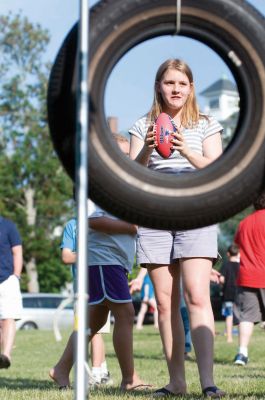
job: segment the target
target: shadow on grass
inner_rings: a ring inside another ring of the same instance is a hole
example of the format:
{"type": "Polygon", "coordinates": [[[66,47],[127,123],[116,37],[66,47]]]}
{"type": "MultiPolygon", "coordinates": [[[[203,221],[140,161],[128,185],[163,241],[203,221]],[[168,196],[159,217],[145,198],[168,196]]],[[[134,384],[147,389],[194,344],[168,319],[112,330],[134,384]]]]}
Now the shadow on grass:
{"type": "MultiPolygon", "coordinates": [[[[104,395],[104,399],[105,398],[115,399],[124,398],[126,393],[126,399],[128,395],[133,398],[136,397],[145,396],[148,400],[152,395],[156,389],[151,390],[147,390],[131,391],[125,393],[121,391],[117,388],[106,388],[102,390],[98,389],[90,392],[92,394],[104,395]]],[[[242,399],[250,399],[250,398],[258,400],[259,399],[264,399],[264,392],[256,392],[252,391],[247,393],[242,394],[238,393],[236,394],[227,392],[227,398],[234,399],[238,398],[242,399]]],[[[199,392],[194,393],[190,393],[183,396],[176,396],[177,399],[182,400],[191,400],[195,399],[197,400],[202,398],[202,394],[199,392]]]]}
{"type": "MultiPolygon", "coordinates": [[[[232,378],[230,379],[245,379],[247,378],[248,380],[253,379],[263,379],[264,381],[265,375],[263,374],[252,374],[254,375],[249,374],[245,375],[247,374],[242,375],[244,374],[236,374],[234,375],[228,375],[232,378]]],[[[264,396],[265,398],[265,393],[264,396]]]]}
{"type": "MultiPolygon", "coordinates": [[[[142,354],[138,353],[134,353],[134,359],[149,360],[165,360],[165,356],[163,354],[151,355],[142,354]]],[[[107,355],[108,359],[117,359],[116,355],[114,354],[109,354],[107,355]]]]}
{"type": "MultiPolygon", "coordinates": [[[[2,388],[6,387],[7,388],[14,391],[33,390],[45,391],[50,390],[57,390],[56,386],[51,382],[47,380],[39,381],[41,380],[22,379],[0,378],[0,383],[2,388]]],[[[145,396],[149,399],[152,395],[156,388],[146,390],[122,391],[117,387],[110,387],[108,388],[101,388],[89,390],[89,394],[100,395],[104,395],[104,398],[115,399],[132,397],[133,398],[145,396]]],[[[258,399],[264,399],[264,391],[260,391],[251,391],[243,394],[241,393],[231,393],[227,392],[227,398],[236,399],[251,399],[249,398],[258,399]]],[[[199,393],[190,393],[184,396],[178,396],[179,400],[183,399],[187,400],[191,400],[201,398],[202,395],[199,393]]]]}
{"type": "Polygon", "coordinates": [[[233,358],[230,358],[232,359],[217,357],[219,358],[214,358],[214,364],[220,364],[233,366],[236,368],[238,368],[238,366],[234,366],[233,361],[233,358]]]}
{"type": "Polygon", "coordinates": [[[37,390],[49,390],[55,388],[54,384],[50,381],[46,380],[35,380],[31,379],[15,378],[14,379],[10,378],[0,377],[0,382],[1,388],[5,387],[9,389],[10,390],[28,390],[32,389],[37,390]]]}
{"type": "Polygon", "coordinates": [[[104,393],[104,398],[110,397],[108,398],[112,399],[123,398],[128,395],[133,397],[146,396],[151,396],[154,391],[154,389],[139,390],[129,391],[122,391],[117,387],[111,387],[107,388],[100,388],[91,390],[90,393],[93,394],[103,395],[104,393]]]}
{"type": "MultiPolygon", "coordinates": [[[[238,371],[246,369],[248,366],[235,365],[234,362],[234,358],[223,357],[215,357],[214,360],[214,364],[217,365],[223,365],[230,366],[236,370],[234,371],[238,371]]],[[[253,371],[264,371],[264,369],[256,366],[253,362],[251,365],[252,372],[253,371]]],[[[264,376],[263,377],[264,379],[264,376]]]]}
{"type": "Polygon", "coordinates": [[[227,393],[228,397],[229,398],[234,399],[238,398],[243,399],[264,399],[264,392],[257,392],[251,391],[253,392],[250,392],[242,394],[238,393],[234,394],[235,393],[231,394],[227,393]]]}
{"type": "MultiPolygon", "coordinates": [[[[164,354],[150,355],[143,354],[137,353],[139,354],[135,353],[134,352],[134,356],[133,356],[136,361],[136,359],[145,360],[163,360],[166,362],[164,354]]],[[[189,364],[191,363],[195,363],[196,361],[195,357],[189,360],[187,360],[184,362],[189,364]]],[[[108,359],[112,358],[113,359],[117,359],[116,355],[113,353],[107,355],[108,359]]]]}

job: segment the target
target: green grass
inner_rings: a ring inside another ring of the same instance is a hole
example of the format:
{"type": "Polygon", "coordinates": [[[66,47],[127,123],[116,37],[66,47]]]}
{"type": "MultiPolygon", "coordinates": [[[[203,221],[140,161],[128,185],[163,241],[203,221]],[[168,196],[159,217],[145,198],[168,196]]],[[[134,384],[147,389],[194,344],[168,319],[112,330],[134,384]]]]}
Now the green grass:
{"type": "MultiPolygon", "coordinates": [[[[18,331],[10,370],[0,370],[0,400],[7,400],[69,400],[74,398],[73,392],[59,392],[48,376],[49,368],[54,365],[61,353],[68,337],[68,332],[63,332],[63,341],[59,343],[55,342],[52,332],[38,331],[18,331]]],[[[265,399],[265,331],[256,326],[250,347],[250,361],[247,367],[237,367],[233,365],[232,361],[237,349],[237,337],[232,344],[227,344],[225,338],[222,334],[224,327],[224,323],[216,323],[216,330],[221,333],[216,336],[215,349],[215,376],[216,384],[229,393],[228,399],[265,399]]],[[[152,326],[145,326],[142,331],[134,333],[135,362],[137,370],[141,378],[159,388],[167,383],[167,371],[163,356],[158,332],[154,330],[152,326]]],[[[151,393],[121,394],[118,389],[120,378],[120,374],[116,358],[113,349],[110,335],[105,335],[108,365],[115,383],[115,387],[94,391],[89,394],[89,398],[97,400],[108,399],[135,399],[139,400],[151,398],[151,393]]],[[[189,394],[186,398],[191,399],[201,398],[201,393],[198,378],[196,362],[186,362],[186,371],[189,394]]]]}

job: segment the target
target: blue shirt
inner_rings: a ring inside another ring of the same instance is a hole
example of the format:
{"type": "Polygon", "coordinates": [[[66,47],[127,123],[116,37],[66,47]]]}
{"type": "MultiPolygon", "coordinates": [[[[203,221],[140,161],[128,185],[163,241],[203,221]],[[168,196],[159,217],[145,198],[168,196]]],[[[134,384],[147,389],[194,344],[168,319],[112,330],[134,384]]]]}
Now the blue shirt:
{"type": "MultiPolygon", "coordinates": [[[[66,248],[70,249],[72,252],[76,252],[76,247],[77,247],[76,243],[77,227],[77,223],[76,218],[71,218],[73,219],[69,220],[65,226],[63,233],[62,241],[61,245],[61,249],[66,248]]],[[[76,264],[72,264],[72,272],[73,278],[75,281],[76,277],[76,264]]]]}
{"type": "Polygon", "coordinates": [[[143,284],[141,290],[141,298],[142,300],[145,296],[146,292],[146,285],[148,288],[147,293],[148,299],[154,298],[154,290],[153,285],[148,273],[147,273],[144,278],[143,284]]]}
{"type": "Polygon", "coordinates": [[[7,279],[14,273],[14,268],[12,248],[18,245],[21,245],[22,243],[21,239],[15,224],[11,221],[5,218],[0,217],[0,284],[7,279]]]}
{"type": "MultiPolygon", "coordinates": [[[[131,272],[134,260],[135,250],[135,235],[123,234],[107,234],[91,229],[89,230],[88,245],[88,265],[117,265],[122,266],[130,272],[131,272]]],[[[77,243],[77,222],[76,218],[72,218],[65,226],[61,245],[61,249],[67,248],[76,253],[77,243]]],[[[88,218],[107,217],[113,219],[117,219],[117,218],[101,209],[89,200],[88,214],[88,218]]],[[[72,272],[74,280],[74,284],[75,286],[76,272],[76,264],[72,264],[72,272]]]]}
{"type": "MultiPolygon", "coordinates": [[[[88,265],[118,265],[124,267],[127,271],[131,272],[134,261],[135,249],[135,235],[127,234],[108,234],[91,229],[89,230],[88,251],[88,265]]],[[[117,218],[102,209],[90,201],[89,214],[89,219],[104,217],[111,219],[118,220],[117,218]]]]}

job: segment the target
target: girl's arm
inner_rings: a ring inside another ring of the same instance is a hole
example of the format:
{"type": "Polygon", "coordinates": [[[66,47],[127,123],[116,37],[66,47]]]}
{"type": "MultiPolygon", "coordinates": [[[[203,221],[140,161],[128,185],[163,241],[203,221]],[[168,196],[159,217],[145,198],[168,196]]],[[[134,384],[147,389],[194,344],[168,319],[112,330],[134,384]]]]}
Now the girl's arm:
{"type": "Polygon", "coordinates": [[[153,151],[153,149],[157,146],[155,134],[155,126],[151,125],[148,130],[146,136],[145,141],[139,138],[134,135],[131,135],[130,148],[130,157],[131,159],[136,161],[142,165],[147,166],[151,155],[153,151]]]}
{"type": "Polygon", "coordinates": [[[144,278],[147,273],[147,269],[145,268],[141,268],[136,278],[129,282],[130,292],[131,294],[135,292],[136,291],[140,291],[143,283],[144,278]]]}
{"type": "Polygon", "coordinates": [[[14,268],[13,273],[15,275],[19,278],[21,274],[23,266],[23,254],[22,245],[17,245],[12,247],[13,264],[14,268]]]}
{"type": "Polygon", "coordinates": [[[62,249],[61,258],[64,264],[72,264],[76,263],[76,257],[77,259],[76,252],[73,252],[71,249],[67,248],[64,248],[62,249]]]}
{"type": "Polygon", "coordinates": [[[222,145],[221,136],[220,132],[217,133],[206,138],[203,142],[203,155],[200,154],[190,149],[187,144],[183,135],[178,132],[173,133],[174,138],[172,142],[173,144],[173,148],[179,151],[181,155],[187,159],[195,168],[200,169],[206,167],[219,157],[222,153],[222,145]]]}
{"type": "Polygon", "coordinates": [[[114,219],[102,216],[102,217],[89,218],[89,227],[92,229],[102,233],[109,234],[126,234],[135,235],[137,232],[137,226],[126,222],[124,221],[114,219]]]}

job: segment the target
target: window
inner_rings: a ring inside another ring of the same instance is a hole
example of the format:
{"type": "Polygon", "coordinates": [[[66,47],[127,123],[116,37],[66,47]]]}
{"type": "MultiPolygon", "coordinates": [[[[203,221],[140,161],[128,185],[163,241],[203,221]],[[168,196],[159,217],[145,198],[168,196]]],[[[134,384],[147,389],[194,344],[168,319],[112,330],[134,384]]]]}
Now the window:
{"type": "Polygon", "coordinates": [[[219,99],[214,99],[210,101],[209,104],[210,108],[214,109],[215,108],[219,108],[219,99]]]}
{"type": "Polygon", "coordinates": [[[57,308],[63,299],[64,298],[56,297],[43,297],[45,298],[40,298],[40,303],[42,308],[46,308],[53,309],[57,308]]]}
{"type": "Polygon", "coordinates": [[[44,297],[35,296],[31,297],[27,297],[23,298],[22,296],[23,306],[25,308],[39,308],[52,309],[56,309],[60,304],[64,297],[44,297]]]}
{"type": "Polygon", "coordinates": [[[38,303],[38,299],[36,298],[22,298],[23,303],[23,307],[26,308],[37,308],[39,307],[38,303]]]}

